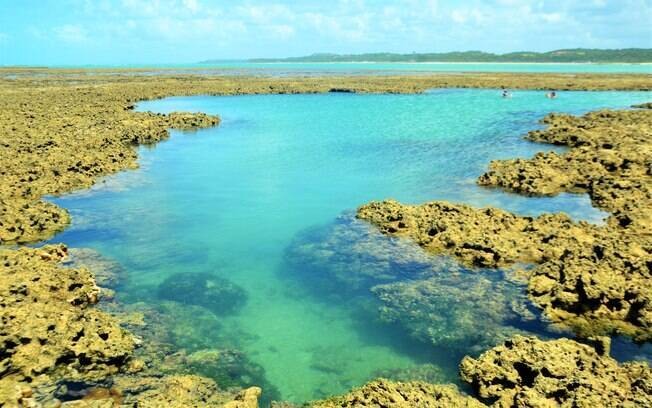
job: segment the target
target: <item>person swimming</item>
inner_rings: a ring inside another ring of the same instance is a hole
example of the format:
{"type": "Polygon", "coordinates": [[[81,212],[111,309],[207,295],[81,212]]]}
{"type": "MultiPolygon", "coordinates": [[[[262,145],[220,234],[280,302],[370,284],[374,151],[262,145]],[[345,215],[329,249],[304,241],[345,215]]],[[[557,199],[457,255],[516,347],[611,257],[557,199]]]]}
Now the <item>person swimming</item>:
{"type": "Polygon", "coordinates": [[[547,99],[548,98],[551,99],[555,99],[557,96],[556,92],[554,91],[552,91],[546,94],[547,99]]]}
{"type": "Polygon", "coordinates": [[[505,88],[502,92],[502,97],[505,98],[509,98],[511,97],[511,93],[507,90],[505,88]]]}

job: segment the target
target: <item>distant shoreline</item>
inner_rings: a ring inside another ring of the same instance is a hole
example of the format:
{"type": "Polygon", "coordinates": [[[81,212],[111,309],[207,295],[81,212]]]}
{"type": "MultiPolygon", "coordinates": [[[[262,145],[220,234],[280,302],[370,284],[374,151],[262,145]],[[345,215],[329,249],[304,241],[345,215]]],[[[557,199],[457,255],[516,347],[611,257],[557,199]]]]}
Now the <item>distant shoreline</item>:
{"type": "MultiPolygon", "coordinates": [[[[309,61],[274,61],[266,62],[246,61],[241,64],[403,64],[426,65],[652,65],[652,62],[563,62],[444,62],[436,61],[438,62],[392,61],[309,61]]],[[[198,62],[202,65],[237,63],[237,60],[233,62],[198,62]]]]}
{"type": "Polygon", "coordinates": [[[68,65],[53,65],[49,66],[37,65],[0,65],[0,70],[93,70],[106,69],[117,70],[150,69],[162,70],[173,69],[202,69],[206,67],[221,67],[228,68],[232,66],[238,66],[243,67],[261,65],[344,65],[348,64],[367,65],[388,65],[443,66],[447,65],[464,66],[474,65],[483,66],[581,66],[652,66],[652,62],[458,62],[448,62],[434,61],[430,62],[408,61],[403,62],[399,61],[298,61],[269,61],[261,62],[242,60],[225,61],[205,61],[189,63],[134,64],[112,65],[108,64],[68,65]]]}

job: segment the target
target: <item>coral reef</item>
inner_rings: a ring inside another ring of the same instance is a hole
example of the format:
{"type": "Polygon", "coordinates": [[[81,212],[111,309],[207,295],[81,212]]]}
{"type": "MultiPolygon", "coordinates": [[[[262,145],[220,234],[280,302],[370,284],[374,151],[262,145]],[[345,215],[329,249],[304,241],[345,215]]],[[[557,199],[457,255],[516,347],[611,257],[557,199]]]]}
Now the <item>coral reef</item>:
{"type": "Polygon", "coordinates": [[[612,213],[609,223],[626,229],[628,234],[649,230],[652,224],[652,110],[631,110],[627,111],[595,111],[580,117],[567,115],[551,114],[542,121],[549,126],[545,129],[531,132],[525,137],[530,141],[568,146],[570,150],[562,154],[554,153],[540,153],[529,159],[520,159],[493,161],[488,171],[479,178],[480,185],[495,186],[528,195],[552,195],[562,192],[588,192],[594,206],[612,213]]]}
{"type": "Polygon", "coordinates": [[[389,322],[397,322],[407,328],[411,335],[422,341],[432,343],[435,347],[462,352],[479,352],[517,333],[524,333],[516,327],[523,326],[523,322],[535,320],[536,316],[529,310],[525,292],[521,287],[499,277],[479,272],[443,272],[428,279],[394,283],[374,287],[372,290],[384,304],[380,309],[381,318],[389,322]]]}
{"type": "Polygon", "coordinates": [[[330,291],[336,293],[344,291],[367,293],[372,286],[395,281],[400,278],[405,279],[417,279],[430,276],[436,271],[442,268],[442,259],[425,254],[419,247],[405,240],[395,239],[387,239],[365,223],[355,219],[352,215],[346,214],[339,217],[331,224],[303,231],[297,235],[285,252],[285,260],[290,270],[296,270],[300,278],[313,285],[323,292],[330,291]]]}
{"type": "Polygon", "coordinates": [[[95,308],[100,291],[89,270],[79,264],[97,265],[108,283],[115,282],[113,272],[120,270],[115,263],[100,257],[92,250],[77,251],[75,260],[68,260],[68,249],[61,245],[52,245],[41,248],[0,249],[0,316],[2,323],[0,334],[0,400],[1,406],[69,406],[82,407],[113,406],[117,403],[133,406],[223,406],[229,402],[234,407],[256,407],[260,388],[240,392],[242,383],[264,384],[263,374],[237,351],[221,350],[217,355],[206,352],[187,355],[158,342],[166,337],[147,337],[145,327],[150,328],[153,335],[159,336],[162,329],[146,324],[143,315],[123,319],[117,318],[95,308]],[[205,371],[212,379],[188,375],[194,365],[199,373],[205,371]],[[129,333],[118,325],[121,320],[127,323],[136,335],[129,333]]]}
{"type": "Polygon", "coordinates": [[[544,340],[516,335],[502,344],[494,347],[477,358],[465,357],[460,364],[460,372],[462,379],[470,384],[478,398],[464,395],[451,386],[429,384],[421,382],[394,382],[382,379],[371,382],[344,395],[316,402],[311,406],[320,407],[386,406],[409,407],[415,406],[432,407],[588,407],[640,407],[652,405],[652,370],[644,363],[633,362],[620,364],[608,356],[609,350],[604,341],[595,341],[597,348],[568,339],[544,340]]]}
{"type": "Polygon", "coordinates": [[[98,300],[99,289],[88,270],[84,268],[79,269],[61,268],[57,263],[66,256],[67,249],[62,246],[49,246],[39,249],[0,250],[0,310],[2,322],[0,333],[0,384],[0,402],[12,396],[2,392],[12,393],[16,386],[31,388],[52,383],[61,378],[73,380],[102,378],[118,372],[127,362],[135,346],[133,337],[118,326],[110,316],[92,307],[98,300]]]}
{"type": "MultiPolygon", "coordinates": [[[[155,143],[168,137],[168,127],[187,130],[217,125],[219,118],[199,113],[173,113],[165,115],[132,111],[137,101],[174,95],[326,92],[334,88],[359,92],[417,92],[436,87],[469,87],[529,89],[652,89],[650,75],[576,75],[504,74],[441,75],[408,77],[290,78],[201,77],[192,73],[139,72],[58,70],[0,68],[0,155],[3,159],[0,176],[0,245],[21,244],[45,240],[68,225],[70,217],[65,210],[41,199],[47,195],[56,195],[92,186],[99,177],[137,166],[136,144],[155,143]]],[[[0,310],[2,321],[0,332],[0,406],[58,406],[93,407],[122,405],[137,406],[202,406],[256,407],[260,388],[226,390],[212,380],[174,371],[179,368],[178,362],[202,364],[214,351],[198,348],[188,354],[173,351],[143,335],[145,342],[118,326],[119,318],[128,329],[148,328],[144,313],[112,317],[94,307],[101,293],[90,272],[82,264],[105,270],[99,278],[101,286],[114,287],[120,275],[111,264],[92,254],[79,253],[68,267],[61,266],[68,250],[60,245],[41,248],[0,248],[0,310]]],[[[615,214],[610,224],[644,233],[646,212],[640,201],[631,205],[621,198],[612,200],[607,197],[617,190],[626,190],[638,199],[650,196],[645,186],[639,186],[641,161],[631,166],[625,157],[603,160],[606,168],[617,167],[618,182],[592,183],[593,198],[615,214]]],[[[340,404],[413,404],[423,400],[435,406],[482,406],[449,387],[380,382],[368,387],[354,399],[342,399],[340,404]]],[[[619,304],[611,302],[619,288],[586,292],[601,299],[593,314],[608,314],[602,305],[627,315],[619,321],[638,328],[650,322],[646,275],[637,290],[628,289],[619,304]]],[[[608,258],[615,268],[649,257],[649,247],[632,240],[631,250],[625,258],[608,255],[613,251],[620,254],[621,247],[610,247],[612,240],[593,252],[595,257],[608,258]]],[[[541,279],[536,286],[550,294],[556,284],[559,295],[549,296],[551,310],[581,315],[571,307],[559,308],[560,299],[570,298],[564,285],[550,270],[552,283],[541,279]]],[[[649,390],[646,368],[640,366],[636,387],[649,390]]],[[[583,172],[573,173],[572,188],[584,188],[578,181],[583,172]]],[[[484,251],[467,247],[474,258],[484,251]]],[[[514,249],[515,259],[527,251],[514,249]]],[[[482,255],[490,264],[494,255],[482,255]]],[[[604,281],[613,277],[593,274],[604,281]]],[[[581,288],[593,288],[582,280],[581,288]]],[[[508,188],[508,183],[490,181],[508,188]]],[[[552,192],[543,188],[532,193],[552,192]]],[[[417,274],[424,269],[416,262],[417,274]]],[[[634,265],[636,275],[641,263],[634,265]]],[[[381,262],[392,263],[387,256],[381,262]]],[[[219,351],[217,361],[225,354],[219,351]]]]}
{"type": "Polygon", "coordinates": [[[648,75],[576,75],[488,74],[393,77],[267,78],[228,77],[199,77],[189,71],[184,75],[167,75],[164,70],[155,75],[141,75],[137,69],[126,75],[119,71],[40,70],[36,69],[2,69],[3,76],[0,80],[0,132],[4,135],[0,147],[0,156],[6,158],[0,171],[0,243],[25,243],[43,240],[66,227],[70,219],[65,210],[40,200],[43,195],[62,193],[91,186],[98,177],[137,166],[135,144],[160,142],[168,137],[168,128],[193,129],[217,125],[219,118],[199,113],[173,113],[166,115],[133,111],[134,103],[141,100],[159,98],[170,95],[287,93],[325,92],[337,88],[360,92],[380,92],[413,93],[436,87],[466,87],[530,89],[652,89],[652,83],[648,75]]]}
{"type": "Polygon", "coordinates": [[[310,405],[315,408],[360,407],[395,407],[399,408],[420,407],[446,408],[453,407],[467,408],[486,407],[481,402],[460,393],[454,386],[446,385],[436,385],[420,382],[410,382],[406,383],[396,382],[381,379],[376,380],[356,389],[345,395],[314,403],[310,405]]]}
{"type": "Polygon", "coordinates": [[[460,365],[462,378],[473,385],[482,399],[495,400],[494,406],[507,407],[517,406],[612,407],[634,406],[639,407],[652,406],[652,370],[643,363],[627,363],[620,365],[609,356],[600,354],[592,347],[567,339],[544,341],[529,337],[516,336],[503,344],[484,353],[477,359],[466,357],[460,365]]]}
{"type": "MultiPolygon", "coordinates": [[[[371,291],[381,302],[379,313],[382,320],[403,325],[411,336],[421,341],[454,351],[482,350],[499,342],[515,333],[523,333],[514,327],[536,320],[536,315],[531,311],[524,284],[519,283],[513,271],[503,270],[508,278],[489,269],[469,268],[448,257],[430,255],[409,240],[384,236],[364,223],[347,215],[339,216],[332,224],[301,232],[286,251],[286,258],[291,270],[297,270],[296,279],[301,279],[321,296],[351,298],[351,294],[360,294],[362,299],[366,299],[371,291]]],[[[376,305],[368,301],[372,313],[376,313],[376,305]]]]}
{"type": "Polygon", "coordinates": [[[408,237],[430,252],[450,254],[468,264],[491,267],[527,262],[538,264],[529,274],[528,291],[531,301],[542,309],[550,320],[573,329],[581,336],[610,333],[626,334],[639,341],[652,340],[652,238],[650,234],[652,206],[652,174],[649,170],[652,110],[595,112],[578,119],[564,115],[549,117],[548,122],[554,123],[549,129],[531,133],[529,137],[535,140],[570,145],[570,151],[562,155],[540,154],[529,160],[511,160],[492,163],[490,171],[479,179],[480,184],[502,186],[523,193],[552,194],[561,191],[588,191],[595,205],[612,213],[606,226],[595,226],[583,222],[575,223],[563,214],[543,215],[537,218],[521,217],[496,209],[476,209],[464,205],[436,202],[416,206],[402,205],[394,201],[374,202],[359,208],[358,217],[376,224],[382,232],[393,236],[408,237]],[[563,162],[564,166],[556,167],[540,162],[540,158],[554,156],[563,162]]]}
{"type": "Polygon", "coordinates": [[[179,302],[179,303],[200,305],[209,309],[218,315],[223,314],[232,313],[244,304],[246,300],[246,293],[242,288],[234,284],[228,280],[217,275],[208,273],[180,273],[171,276],[159,285],[158,292],[159,298],[179,302]]]}
{"type": "Polygon", "coordinates": [[[102,288],[108,288],[113,289],[117,287],[120,282],[126,278],[126,270],[117,262],[104,256],[94,249],[88,248],[69,248],[68,255],[61,263],[66,267],[75,268],[85,267],[91,271],[94,279],[98,286],[102,288]]]}

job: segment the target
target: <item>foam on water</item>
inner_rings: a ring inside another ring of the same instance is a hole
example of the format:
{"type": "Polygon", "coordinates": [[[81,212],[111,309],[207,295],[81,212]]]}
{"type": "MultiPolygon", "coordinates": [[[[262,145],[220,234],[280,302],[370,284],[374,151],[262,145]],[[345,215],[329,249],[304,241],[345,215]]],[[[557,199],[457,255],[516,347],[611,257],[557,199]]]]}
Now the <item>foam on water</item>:
{"type": "MultiPolygon", "coordinates": [[[[439,90],[420,95],[285,95],[169,98],[139,104],[139,109],[159,112],[199,111],[221,115],[223,121],[218,128],[186,133],[173,132],[172,139],[153,148],[140,148],[141,169],[112,176],[106,186],[54,200],[73,213],[73,226],[53,240],[75,246],[91,247],[120,262],[129,274],[118,290],[118,299],[126,303],[160,305],[170,316],[176,347],[191,351],[228,348],[240,349],[266,382],[269,397],[300,402],[344,391],[379,375],[456,382],[456,366],[462,353],[478,353],[480,343],[446,344],[417,335],[419,322],[381,321],[379,300],[371,291],[372,286],[428,277],[439,278],[454,266],[431,259],[408,243],[388,243],[372,229],[350,220],[354,208],[373,199],[393,198],[412,203],[438,199],[484,206],[497,206],[523,215],[562,210],[577,218],[598,222],[605,214],[592,208],[586,195],[565,194],[552,198],[527,198],[476,186],[474,181],[493,159],[533,155],[536,151],[560,149],[523,141],[522,134],[538,126],[537,121],[551,111],[578,113],[605,107],[625,107],[648,100],[648,93],[592,92],[562,93],[557,100],[547,100],[541,92],[516,92],[512,99],[502,99],[495,90],[439,90]],[[215,314],[206,296],[214,296],[211,278],[202,278],[207,291],[183,304],[161,297],[159,286],[170,277],[190,273],[200,276],[215,275],[241,288],[246,299],[236,310],[215,314]]],[[[459,330],[470,330],[483,315],[477,313],[482,297],[460,304],[455,316],[444,316],[446,324],[453,324],[461,306],[466,325],[459,330]]],[[[496,330],[539,331],[538,325],[497,315],[496,330]]],[[[519,287],[505,287],[492,276],[484,287],[513,297],[519,287]]],[[[252,375],[237,377],[234,383],[264,381],[252,375]]],[[[456,271],[462,285],[468,283],[465,270],[456,271]]],[[[427,306],[446,314],[441,303],[427,306]]],[[[402,293],[390,285],[384,292],[402,293]]]]}

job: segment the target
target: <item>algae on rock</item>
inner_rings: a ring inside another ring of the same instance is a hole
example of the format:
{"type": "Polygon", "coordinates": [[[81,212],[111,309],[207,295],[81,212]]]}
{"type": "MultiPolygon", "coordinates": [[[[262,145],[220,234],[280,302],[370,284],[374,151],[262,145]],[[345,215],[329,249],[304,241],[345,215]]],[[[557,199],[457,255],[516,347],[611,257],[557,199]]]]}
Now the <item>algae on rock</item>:
{"type": "Polygon", "coordinates": [[[159,298],[174,301],[185,304],[192,304],[202,306],[212,311],[217,315],[236,312],[246,301],[246,292],[240,287],[226,279],[214,274],[206,273],[179,273],[171,276],[159,285],[158,292],[159,298]]]}

